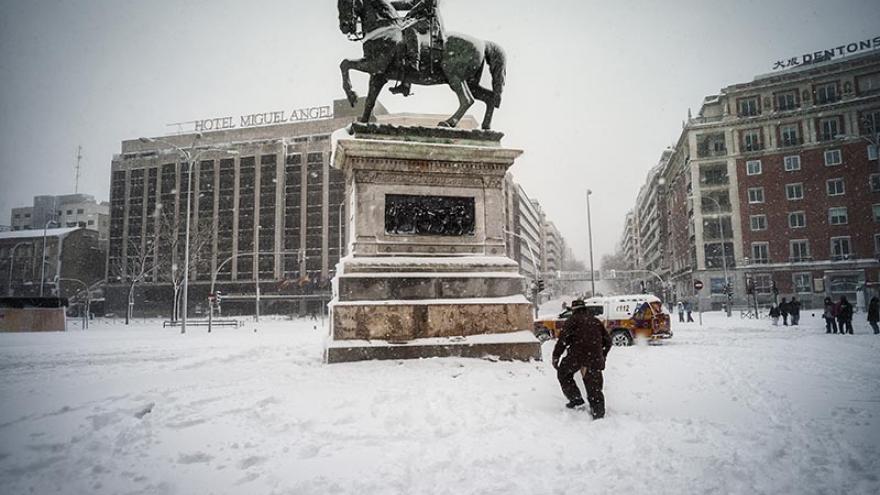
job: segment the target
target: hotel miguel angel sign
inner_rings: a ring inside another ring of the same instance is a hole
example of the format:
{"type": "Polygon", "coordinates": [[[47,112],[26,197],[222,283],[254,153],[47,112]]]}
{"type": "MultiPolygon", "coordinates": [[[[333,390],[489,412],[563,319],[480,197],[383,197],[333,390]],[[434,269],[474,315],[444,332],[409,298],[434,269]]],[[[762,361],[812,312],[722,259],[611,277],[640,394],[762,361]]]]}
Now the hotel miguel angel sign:
{"type": "Polygon", "coordinates": [[[262,126],[309,121],[334,118],[331,106],[316,106],[288,111],[275,111],[255,113],[241,116],[237,118],[230,116],[202,119],[172,124],[168,126],[175,126],[192,125],[195,132],[215,131],[242,128],[258,127],[262,126]]]}

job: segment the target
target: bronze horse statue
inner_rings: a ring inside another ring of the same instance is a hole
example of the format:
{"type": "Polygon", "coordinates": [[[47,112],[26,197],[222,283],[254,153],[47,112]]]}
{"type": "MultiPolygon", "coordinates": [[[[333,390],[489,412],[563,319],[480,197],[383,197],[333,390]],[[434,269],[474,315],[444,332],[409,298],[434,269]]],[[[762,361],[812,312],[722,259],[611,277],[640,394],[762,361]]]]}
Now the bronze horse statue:
{"type": "Polygon", "coordinates": [[[423,64],[418,73],[407,74],[404,59],[405,50],[403,31],[414,27],[408,27],[388,0],[338,0],[340,30],[354,40],[363,39],[364,58],[353,60],[345,59],[340,64],[344,90],[350,105],[355,106],[359,95],[352,89],[349,73],[352,69],[370,74],[369,89],[361,122],[368,122],[372,116],[377,97],[389,80],[403,80],[420,85],[448,84],[458,97],[460,107],[452,116],[437,125],[444,127],[456,127],[463,116],[476,100],[483,101],[487,107],[482,126],[486,130],[490,129],[494,111],[500,105],[506,74],[506,58],[503,49],[495,43],[455,33],[449,33],[439,53],[430,53],[429,60],[423,64]],[[487,64],[492,78],[492,90],[480,86],[481,75],[487,64]],[[440,63],[432,63],[435,58],[440,63]]]}

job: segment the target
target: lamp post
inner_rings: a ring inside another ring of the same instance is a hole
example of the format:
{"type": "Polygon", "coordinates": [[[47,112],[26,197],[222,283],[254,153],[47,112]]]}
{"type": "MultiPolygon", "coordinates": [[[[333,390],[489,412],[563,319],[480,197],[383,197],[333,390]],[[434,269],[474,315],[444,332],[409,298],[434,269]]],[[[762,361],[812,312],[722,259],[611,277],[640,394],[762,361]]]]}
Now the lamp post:
{"type": "Polygon", "coordinates": [[[207,152],[218,152],[232,154],[237,154],[237,151],[225,149],[213,148],[205,148],[197,150],[196,146],[202,135],[198,133],[193,136],[193,141],[189,149],[184,149],[164,139],[140,137],[139,141],[143,143],[148,143],[152,144],[157,143],[166,145],[178,152],[180,156],[187,165],[187,187],[186,194],[187,200],[185,230],[184,267],[182,306],[181,335],[186,332],[188,296],[188,287],[190,252],[190,228],[191,206],[192,175],[196,163],[203,154],[207,152]]]}
{"type": "Polygon", "coordinates": [[[595,297],[596,292],[595,289],[595,283],[593,255],[592,240],[590,202],[590,197],[592,193],[591,189],[587,189],[586,194],[587,215],[588,227],[588,241],[589,247],[590,269],[590,276],[592,297],[595,297]]]}
{"type": "MultiPolygon", "coordinates": [[[[706,199],[712,202],[716,205],[718,213],[717,220],[721,236],[722,256],[722,264],[725,281],[726,295],[727,299],[726,310],[727,316],[731,318],[731,303],[732,297],[728,272],[726,253],[726,244],[722,220],[721,217],[722,209],[719,202],[715,199],[709,196],[701,196],[701,199],[706,199]]],[[[702,204],[701,206],[701,214],[702,212],[702,204]]]]}
{"type": "Polygon", "coordinates": [[[46,258],[46,241],[48,226],[51,224],[58,224],[54,220],[50,220],[45,223],[42,242],[41,267],[40,274],[40,287],[39,296],[43,298],[44,292],[44,283],[46,258]]]}
{"type": "Polygon", "coordinates": [[[14,267],[14,259],[15,251],[19,246],[30,244],[27,242],[19,242],[12,247],[10,254],[9,274],[8,279],[7,295],[11,297],[13,295],[12,286],[14,267]]]}

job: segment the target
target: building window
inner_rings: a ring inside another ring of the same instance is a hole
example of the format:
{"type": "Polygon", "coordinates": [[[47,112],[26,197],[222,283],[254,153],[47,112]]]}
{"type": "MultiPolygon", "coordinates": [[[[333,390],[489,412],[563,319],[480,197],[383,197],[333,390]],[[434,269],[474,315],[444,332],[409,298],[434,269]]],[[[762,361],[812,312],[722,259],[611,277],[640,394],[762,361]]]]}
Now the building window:
{"type": "Polygon", "coordinates": [[[790,110],[797,108],[797,91],[793,90],[775,94],[776,109],[781,111],[790,110]]]}
{"type": "Polygon", "coordinates": [[[880,234],[875,234],[874,237],[874,252],[875,256],[880,256],[880,234]]]}
{"type": "Polygon", "coordinates": [[[864,95],[880,91],[880,72],[878,72],[856,77],[856,86],[859,96],[864,95]]]}
{"type": "Polygon", "coordinates": [[[749,188],[748,193],[749,203],[753,204],[764,203],[764,191],[763,187],[756,187],[754,188],[749,188]]]}
{"type": "Polygon", "coordinates": [[[806,226],[805,212],[801,211],[797,212],[793,212],[789,213],[788,218],[790,228],[805,228],[806,226]]]}
{"type": "Polygon", "coordinates": [[[845,193],[844,178],[834,178],[836,179],[831,179],[826,182],[827,192],[828,196],[835,196],[844,195],[845,193]]]}
{"type": "Polygon", "coordinates": [[[840,122],[838,117],[832,117],[830,118],[820,119],[819,124],[819,141],[828,141],[836,139],[841,133],[840,126],[840,122]]]}
{"type": "Polygon", "coordinates": [[[873,218],[874,222],[880,223],[880,204],[873,204],[872,206],[872,210],[873,218]]]}
{"type": "Polygon", "coordinates": [[[73,214],[73,210],[66,210],[66,215],[71,215],[73,214]]]}
{"type": "Polygon", "coordinates": [[[809,245],[808,240],[790,240],[790,262],[801,262],[810,260],[809,245]]]}
{"type": "Polygon", "coordinates": [[[793,274],[793,285],[795,292],[800,293],[810,293],[812,287],[811,273],[797,273],[793,274]]]}
{"type": "Polygon", "coordinates": [[[869,176],[869,180],[870,188],[871,192],[880,192],[880,174],[872,174],[869,176]]]}
{"type": "Polygon", "coordinates": [[[77,214],[84,214],[84,209],[77,209],[77,214]]]}
{"type": "Polygon", "coordinates": [[[848,224],[848,215],[846,207],[835,207],[829,209],[829,223],[832,225],[844,225],[848,224]]]}
{"type": "Polygon", "coordinates": [[[88,220],[87,225],[91,226],[95,224],[94,220],[88,220]]]}
{"type": "Polygon", "coordinates": [[[878,160],[878,147],[870,144],[867,147],[867,152],[868,160],[871,161],[878,160]]]}
{"type": "Polygon", "coordinates": [[[739,116],[755,116],[760,113],[759,104],[759,97],[750,97],[748,98],[742,98],[738,100],[739,116]]]}
{"type": "Polygon", "coordinates": [[[803,183],[796,183],[794,184],[786,184],[786,196],[788,200],[800,200],[804,198],[803,183]]]}
{"type": "Polygon", "coordinates": [[[758,175],[762,173],[762,162],[759,160],[750,160],[746,162],[747,175],[758,175]]]}
{"type": "Polygon", "coordinates": [[[14,217],[15,219],[19,219],[21,218],[21,214],[15,214],[14,217]]]}
{"type": "Polygon", "coordinates": [[[767,229],[767,216],[762,214],[763,215],[754,215],[750,216],[750,225],[752,231],[762,231],[767,229]]]}
{"type": "Polygon", "coordinates": [[[829,150],[825,151],[824,156],[826,166],[832,166],[841,165],[842,161],[841,151],[837,149],[833,150],[829,150]]]}
{"type": "Polygon", "coordinates": [[[710,186],[727,185],[729,181],[726,164],[720,163],[722,164],[713,164],[702,166],[700,168],[700,180],[703,185],[710,186]]]}
{"type": "Polygon", "coordinates": [[[759,243],[752,243],[752,259],[753,263],[758,264],[765,264],[769,263],[769,244],[765,242],[761,242],[759,243]]]}
{"type": "Polygon", "coordinates": [[[850,248],[850,237],[833,237],[831,240],[831,259],[834,261],[839,261],[849,259],[852,255],[850,248]]]}
{"type": "Polygon", "coordinates": [[[26,218],[30,218],[31,216],[31,214],[29,213],[25,213],[24,216],[26,218]]]}
{"type": "Polygon", "coordinates": [[[836,82],[819,85],[815,87],[816,101],[817,104],[822,104],[837,102],[840,98],[836,82]]]}
{"type": "Polygon", "coordinates": [[[743,149],[746,151],[757,151],[762,149],[761,140],[761,129],[752,129],[750,130],[745,130],[742,135],[743,149]]]}
{"type": "MultiPolygon", "coordinates": [[[[721,277],[710,277],[710,290],[711,294],[725,294],[725,278],[721,277]]],[[[728,282],[732,285],[733,279],[728,278],[728,282]]]]}
{"type": "Polygon", "coordinates": [[[784,156],[784,170],[789,172],[792,171],[797,171],[801,169],[801,163],[799,155],[795,155],[791,156],[784,156]]]}
{"type": "Polygon", "coordinates": [[[801,144],[800,134],[798,125],[785,125],[780,128],[780,135],[782,146],[787,147],[796,146],[801,144]]]}

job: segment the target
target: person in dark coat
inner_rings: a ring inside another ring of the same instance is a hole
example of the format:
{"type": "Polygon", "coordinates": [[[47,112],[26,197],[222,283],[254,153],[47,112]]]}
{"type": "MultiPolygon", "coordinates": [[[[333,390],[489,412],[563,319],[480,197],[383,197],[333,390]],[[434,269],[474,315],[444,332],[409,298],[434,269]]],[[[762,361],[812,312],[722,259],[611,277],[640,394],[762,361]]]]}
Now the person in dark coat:
{"type": "Polygon", "coordinates": [[[845,296],[841,296],[838,306],[838,313],[837,317],[838,321],[838,325],[841,334],[847,334],[845,333],[853,334],[853,328],[852,324],[853,310],[852,306],[848,301],[845,296]]]}
{"type": "Polygon", "coordinates": [[[791,322],[793,326],[797,326],[799,323],[801,304],[794,296],[789,303],[789,311],[791,318],[791,322]]]}
{"type": "Polygon", "coordinates": [[[687,316],[687,322],[694,322],[693,318],[692,317],[692,306],[690,302],[686,300],[685,304],[685,308],[687,316]]]}
{"type": "Polygon", "coordinates": [[[823,317],[826,323],[826,333],[831,334],[831,333],[838,334],[838,328],[836,319],[837,317],[837,307],[829,296],[824,299],[824,308],[823,317]]]}
{"type": "Polygon", "coordinates": [[[603,418],[605,411],[605,405],[603,391],[603,371],[605,367],[605,358],[611,347],[611,340],[602,323],[588,310],[581,299],[572,302],[572,316],[566,320],[559,338],[553,351],[552,360],[562,391],[568,400],[566,407],[572,408],[585,404],[573,375],[581,369],[591,412],[594,419],[603,418]],[[564,351],[566,355],[559,361],[564,351]]]}
{"type": "Polygon", "coordinates": [[[778,326],[778,322],[780,315],[779,307],[774,304],[772,304],[769,310],[769,315],[772,321],[773,326],[778,326]]]}
{"type": "Polygon", "coordinates": [[[880,334],[880,325],[878,325],[878,321],[880,321],[880,300],[877,296],[873,296],[868,305],[867,316],[867,320],[869,324],[873,330],[875,335],[880,334]]]}
{"type": "Polygon", "coordinates": [[[780,313],[782,317],[784,326],[788,326],[789,304],[786,299],[787,298],[783,298],[779,305],[780,313]]]}

